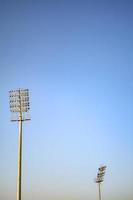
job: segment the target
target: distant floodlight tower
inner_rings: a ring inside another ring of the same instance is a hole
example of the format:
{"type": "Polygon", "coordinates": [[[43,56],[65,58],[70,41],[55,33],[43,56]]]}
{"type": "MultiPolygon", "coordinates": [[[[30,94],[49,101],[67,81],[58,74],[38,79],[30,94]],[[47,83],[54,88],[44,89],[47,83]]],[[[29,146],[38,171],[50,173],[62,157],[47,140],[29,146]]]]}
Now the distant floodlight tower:
{"type": "Polygon", "coordinates": [[[18,166],[17,183],[17,195],[16,199],[19,200],[21,200],[21,181],[22,163],[22,122],[26,120],[30,120],[30,118],[25,115],[29,110],[30,109],[29,104],[29,90],[27,89],[19,89],[17,90],[13,90],[9,91],[10,105],[10,110],[13,114],[14,115],[15,113],[15,119],[14,117],[10,120],[13,121],[18,121],[19,125],[18,145],[18,166]]]}
{"type": "Polygon", "coordinates": [[[99,189],[99,200],[101,200],[101,190],[100,186],[104,179],[105,172],[106,170],[106,166],[100,166],[102,167],[98,168],[97,178],[95,180],[96,183],[98,183],[99,189]]]}

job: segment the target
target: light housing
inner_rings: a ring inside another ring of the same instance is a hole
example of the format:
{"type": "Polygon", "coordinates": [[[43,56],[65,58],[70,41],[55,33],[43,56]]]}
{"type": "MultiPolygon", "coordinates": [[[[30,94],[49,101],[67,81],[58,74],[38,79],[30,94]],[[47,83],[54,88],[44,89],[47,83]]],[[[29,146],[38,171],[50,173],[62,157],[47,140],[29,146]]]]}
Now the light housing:
{"type": "Polygon", "coordinates": [[[9,91],[10,105],[10,111],[14,113],[18,113],[19,111],[19,113],[28,112],[30,108],[29,101],[29,90],[27,89],[20,89],[16,90],[13,90],[9,91]]]}
{"type": "Polygon", "coordinates": [[[98,171],[97,176],[95,180],[96,183],[100,183],[103,182],[106,169],[106,166],[100,166],[102,167],[98,168],[98,171]]]}

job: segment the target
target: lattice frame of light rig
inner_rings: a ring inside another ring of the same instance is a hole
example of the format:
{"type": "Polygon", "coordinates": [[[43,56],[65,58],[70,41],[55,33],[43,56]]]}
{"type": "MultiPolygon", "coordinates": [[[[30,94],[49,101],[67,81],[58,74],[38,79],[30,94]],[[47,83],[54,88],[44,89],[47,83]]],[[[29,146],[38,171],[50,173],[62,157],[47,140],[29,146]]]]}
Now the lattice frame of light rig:
{"type": "Polygon", "coordinates": [[[104,181],[104,177],[106,169],[106,166],[102,166],[98,168],[98,170],[97,177],[95,181],[96,183],[100,183],[104,181]]]}
{"type": "Polygon", "coordinates": [[[26,112],[27,114],[30,108],[29,101],[29,90],[27,89],[16,89],[18,90],[13,90],[9,91],[10,105],[10,110],[12,114],[12,115],[11,121],[19,121],[20,118],[20,116],[22,121],[26,120],[30,120],[30,117],[27,115],[25,115],[26,112]]]}

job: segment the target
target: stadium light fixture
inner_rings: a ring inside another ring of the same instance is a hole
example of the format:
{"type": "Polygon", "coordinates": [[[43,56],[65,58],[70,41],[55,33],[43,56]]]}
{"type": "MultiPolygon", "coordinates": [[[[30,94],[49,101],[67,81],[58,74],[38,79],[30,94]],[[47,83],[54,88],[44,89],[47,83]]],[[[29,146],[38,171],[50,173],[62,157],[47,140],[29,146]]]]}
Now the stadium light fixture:
{"type": "Polygon", "coordinates": [[[102,182],[104,181],[104,177],[105,173],[107,167],[106,166],[102,166],[98,168],[98,171],[97,176],[95,180],[95,183],[97,183],[99,187],[99,200],[101,200],[101,187],[100,187],[102,182]]]}
{"type": "Polygon", "coordinates": [[[22,168],[22,122],[28,120],[30,120],[30,118],[24,115],[29,111],[30,108],[29,103],[29,90],[27,89],[16,89],[18,90],[13,90],[9,91],[9,97],[10,101],[9,102],[10,106],[10,110],[13,115],[16,114],[15,117],[12,118],[11,121],[18,121],[19,125],[18,136],[18,163],[17,186],[17,195],[16,199],[19,200],[21,200],[21,186],[22,168]]]}

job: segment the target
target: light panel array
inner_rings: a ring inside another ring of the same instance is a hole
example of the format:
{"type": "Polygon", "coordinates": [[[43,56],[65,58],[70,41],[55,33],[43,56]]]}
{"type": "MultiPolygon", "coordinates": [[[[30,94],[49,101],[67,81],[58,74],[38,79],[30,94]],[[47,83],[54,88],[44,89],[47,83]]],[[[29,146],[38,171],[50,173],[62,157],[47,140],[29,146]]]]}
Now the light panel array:
{"type": "Polygon", "coordinates": [[[106,166],[101,166],[98,170],[96,181],[96,183],[99,183],[103,182],[106,168],[106,166]]]}
{"type": "Polygon", "coordinates": [[[19,89],[17,90],[13,90],[9,91],[10,103],[10,111],[13,112],[26,112],[30,109],[29,102],[29,90],[27,89],[19,89]]]}

